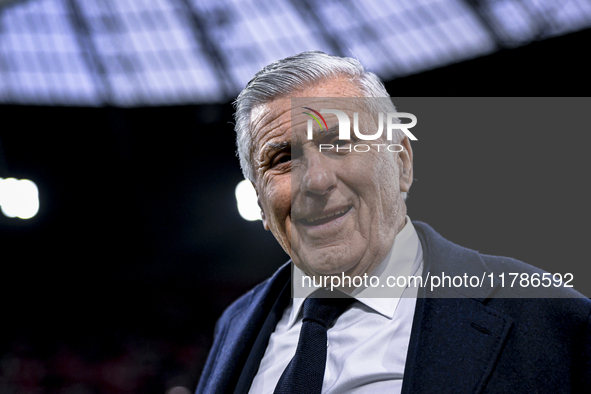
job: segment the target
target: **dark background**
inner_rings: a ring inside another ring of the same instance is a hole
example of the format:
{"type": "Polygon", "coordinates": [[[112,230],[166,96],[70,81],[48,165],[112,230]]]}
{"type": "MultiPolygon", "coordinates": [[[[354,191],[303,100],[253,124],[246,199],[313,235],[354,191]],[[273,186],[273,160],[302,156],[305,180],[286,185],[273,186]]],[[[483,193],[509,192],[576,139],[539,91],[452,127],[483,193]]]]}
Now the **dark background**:
{"type": "MultiPolygon", "coordinates": [[[[4,381],[20,382],[22,388],[45,387],[45,393],[69,385],[71,392],[161,392],[175,384],[194,388],[211,342],[214,322],[230,302],[276,270],[288,258],[269,232],[264,231],[260,222],[246,222],[237,212],[233,188],[243,179],[235,153],[231,103],[221,105],[179,106],[149,108],[91,108],[0,106],[0,138],[5,165],[0,164],[0,177],[31,178],[39,186],[41,207],[38,215],[27,221],[0,216],[1,323],[0,354],[4,381]],[[79,388],[89,381],[104,382],[90,391],[79,388]]],[[[591,31],[587,30],[387,82],[392,97],[401,97],[397,109],[417,115],[415,154],[415,179],[408,202],[410,218],[425,221],[453,242],[489,254],[511,256],[553,272],[573,272],[575,287],[588,296],[591,292],[586,244],[589,237],[588,220],[589,120],[585,122],[591,99],[580,99],[570,114],[572,100],[543,101],[522,110],[512,106],[533,101],[491,101],[497,106],[483,110],[479,100],[442,100],[448,110],[440,120],[421,114],[419,97],[565,97],[590,95],[587,54],[591,31]],[[503,111],[511,111],[522,120],[518,127],[508,127],[503,111]],[[538,118],[545,121],[527,128],[527,121],[538,118]]]]}

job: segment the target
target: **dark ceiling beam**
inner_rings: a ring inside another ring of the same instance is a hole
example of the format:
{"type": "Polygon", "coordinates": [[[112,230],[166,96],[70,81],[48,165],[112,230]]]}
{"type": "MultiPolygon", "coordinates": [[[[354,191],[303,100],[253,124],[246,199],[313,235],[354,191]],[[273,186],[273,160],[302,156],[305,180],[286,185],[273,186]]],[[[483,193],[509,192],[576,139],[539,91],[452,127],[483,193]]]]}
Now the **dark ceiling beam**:
{"type": "MultiPolygon", "coordinates": [[[[3,72],[12,71],[8,58],[5,54],[5,50],[3,46],[5,45],[4,40],[0,40],[0,71],[3,72]]],[[[11,83],[7,83],[5,90],[3,94],[8,100],[8,102],[15,102],[15,100],[11,83]]],[[[0,7],[0,35],[5,33],[4,25],[2,24],[3,20],[2,20],[4,9],[0,7]]],[[[2,155],[1,146],[0,144],[0,156],[2,155]]],[[[0,161],[3,159],[0,157],[0,161]]]]}
{"type": "Polygon", "coordinates": [[[495,50],[499,50],[508,48],[504,39],[500,36],[492,22],[490,16],[490,14],[485,12],[483,2],[482,0],[463,0],[467,7],[472,11],[473,15],[477,18],[481,25],[487,32],[489,36],[494,42],[496,47],[495,50]]]}
{"type": "Polygon", "coordinates": [[[325,21],[323,21],[315,10],[317,10],[318,6],[314,0],[290,0],[294,8],[301,16],[303,21],[307,22],[317,29],[322,38],[331,49],[333,55],[340,56],[347,56],[346,51],[346,45],[331,32],[330,29],[325,26],[325,21]]]}
{"type": "MultiPolygon", "coordinates": [[[[363,20],[360,24],[360,28],[364,33],[366,37],[370,39],[375,46],[380,48],[379,55],[383,56],[388,58],[389,63],[396,65],[400,63],[400,59],[397,51],[392,51],[391,48],[387,48],[381,41],[381,37],[380,32],[375,29],[379,27],[371,21],[363,20]]],[[[347,0],[347,2],[343,8],[348,14],[350,18],[356,18],[360,15],[367,15],[369,12],[366,5],[362,2],[358,2],[354,0],[347,0]]]]}
{"type": "Polygon", "coordinates": [[[10,6],[15,5],[18,3],[23,3],[26,1],[31,1],[29,0],[0,0],[0,9],[10,6]]]}
{"type": "Polygon", "coordinates": [[[216,40],[212,38],[207,26],[206,20],[193,6],[189,0],[176,0],[180,8],[184,10],[184,14],[187,18],[196,41],[200,43],[206,54],[224,94],[225,98],[230,98],[236,96],[236,91],[240,89],[239,84],[234,79],[230,71],[229,66],[225,60],[222,50],[216,40]]]}
{"type": "Polygon", "coordinates": [[[69,19],[72,25],[85,62],[95,82],[95,85],[100,95],[100,100],[103,105],[113,105],[113,94],[112,87],[109,80],[105,66],[97,49],[92,39],[89,26],[76,0],[66,0],[66,5],[69,11],[69,19]]]}

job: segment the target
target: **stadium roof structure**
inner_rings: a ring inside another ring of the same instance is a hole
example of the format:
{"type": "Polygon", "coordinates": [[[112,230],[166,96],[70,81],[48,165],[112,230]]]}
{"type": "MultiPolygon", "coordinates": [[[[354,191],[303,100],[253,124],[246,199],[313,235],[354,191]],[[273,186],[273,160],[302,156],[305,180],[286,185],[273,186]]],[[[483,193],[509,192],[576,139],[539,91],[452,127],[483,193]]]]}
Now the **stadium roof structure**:
{"type": "Polygon", "coordinates": [[[385,80],[412,74],[586,28],[591,26],[591,3],[587,0],[402,0],[393,1],[307,0],[0,0],[0,104],[15,104],[128,107],[226,102],[232,100],[253,75],[263,66],[277,59],[307,50],[320,50],[334,54],[355,57],[385,80]]]}

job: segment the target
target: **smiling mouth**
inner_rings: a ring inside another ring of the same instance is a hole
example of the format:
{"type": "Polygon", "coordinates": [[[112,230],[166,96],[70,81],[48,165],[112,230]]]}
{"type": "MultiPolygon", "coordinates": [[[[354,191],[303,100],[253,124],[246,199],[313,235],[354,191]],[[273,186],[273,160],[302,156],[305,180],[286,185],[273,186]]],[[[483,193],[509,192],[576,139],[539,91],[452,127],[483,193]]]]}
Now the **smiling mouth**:
{"type": "Polygon", "coordinates": [[[343,216],[351,210],[352,206],[347,207],[342,209],[326,215],[317,217],[300,219],[299,222],[307,226],[316,226],[325,224],[337,219],[343,216]]]}

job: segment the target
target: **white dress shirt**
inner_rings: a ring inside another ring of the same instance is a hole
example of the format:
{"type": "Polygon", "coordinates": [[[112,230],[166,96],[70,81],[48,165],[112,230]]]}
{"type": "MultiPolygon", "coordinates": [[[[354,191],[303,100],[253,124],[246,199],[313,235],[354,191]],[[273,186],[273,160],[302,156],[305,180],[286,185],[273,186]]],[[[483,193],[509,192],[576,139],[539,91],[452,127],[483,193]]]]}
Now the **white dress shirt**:
{"type": "MultiPolygon", "coordinates": [[[[382,392],[400,393],[416,303],[417,287],[393,288],[389,298],[384,298],[384,289],[368,287],[355,289],[352,295],[357,301],[340,316],[333,327],[328,330],[327,360],[322,393],[354,393],[358,394],[382,392]]],[[[272,394],[281,375],[295,353],[302,324],[302,306],[305,298],[294,298],[286,309],[272,334],[256,375],[248,393],[255,394],[272,394]]],[[[408,215],[405,226],[397,235],[389,254],[379,266],[369,275],[380,277],[380,284],[385,284],[388,276],[422,275],[423,257],[420,241],[408,215]]],[[[298,281],[304,273],[295,266],[293,280],[298,281]]],[[[310,288],[308,295],[317,289],[310,288]]]]}

